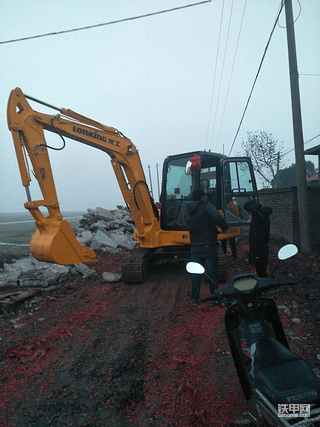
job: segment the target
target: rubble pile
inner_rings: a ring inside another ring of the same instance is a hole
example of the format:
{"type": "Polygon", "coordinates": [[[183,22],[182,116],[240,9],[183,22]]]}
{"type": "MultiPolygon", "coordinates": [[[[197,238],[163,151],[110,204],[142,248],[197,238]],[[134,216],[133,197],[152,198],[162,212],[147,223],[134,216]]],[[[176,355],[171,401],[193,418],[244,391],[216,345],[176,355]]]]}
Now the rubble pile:
{"type": "Polygon", "coordinates": [[[94,251],[114,254],[118,254],[124,251],[132,251],[137,245],[133,238],[133,233],[135,229],[134,221],[133,220],[128,209],[122,206],[117,206],[117,210],[109,210],[98,207],[94,210],[88,208],[87,212],[79,222],[79,227],[75,234],[78,240],[83,246],[88,247],[94,251]]]}
{"type": "Polygon", "coordinates": [[[84,264],[76,264],[72,266],[65,266],[52,263],[38,262],[30,253],[30,256],[26,258],[22,258],[11,264],[4,264],[3,270],[0,270],[0,288],[6,289],[16,287],[26,288],[27,287],[46,287],[65,282],[67,278],[73,275],[79,274],[86,278],[87,277],[93,278],[97,273],[84,264]]]}
{"type": "MultiPolygon", "coordinates": [[[[93,249],[96,253],[119,254],[130,251],[138,245],[133,238],[133,233],[135,229],[134,222],[128,209],[118,205],[116,209],[111,211],[98,207],[95,209],[87,209],[87,213],[79,220],[78,228],[74,231],[79,242],[84,246],[93,249]]],[[[79,274],[85,278],[94,278],[97,274],[95,271],[84,264],[75,264],[71,266],[67,266],[51,263],[39,262],[30,255],[28,258],[22,258],[11,264],[5,264],[0,271],[0,289],[20,287],[46,287],[65,282],[71,276],[79,274]]],[[[110,272],[104,272],[102,278],[109,282],[116,282],[120,280],[122,275],[110,272]]]]}

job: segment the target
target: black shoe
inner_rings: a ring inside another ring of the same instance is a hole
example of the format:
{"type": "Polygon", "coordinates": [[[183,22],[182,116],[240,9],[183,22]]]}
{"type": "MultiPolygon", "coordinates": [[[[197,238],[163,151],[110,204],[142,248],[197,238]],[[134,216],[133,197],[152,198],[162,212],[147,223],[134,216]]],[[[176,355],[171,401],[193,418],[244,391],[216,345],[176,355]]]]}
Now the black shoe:
{"type": "Polygon", "coordinates": [[[194,298],[191,298],[191,305],[193,306],[197,306],[198,304],[198,299],[194,298]]]}

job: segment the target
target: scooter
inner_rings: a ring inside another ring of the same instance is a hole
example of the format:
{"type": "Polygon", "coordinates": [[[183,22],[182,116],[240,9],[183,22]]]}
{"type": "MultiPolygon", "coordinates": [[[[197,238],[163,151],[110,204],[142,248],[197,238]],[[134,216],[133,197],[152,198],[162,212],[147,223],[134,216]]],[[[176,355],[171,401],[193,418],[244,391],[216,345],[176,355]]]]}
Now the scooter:
{"type": "MultiPolygon", "coordinates": [[[[274,277],[266,278],[261,278],[254,274],[244,274],[233,277],[228,284],[220,288],[215,294],[202,298],[202,302],[213,300],[226,306],[225,319],[225,329],[234,363],[241,387],[249,406],[255,408],[255,414],[248,412],[244,414],[243,419],[235,423],[239,426],[274,427],[285,427],[320,426],[320,382],[315,372],[304,359],[291,351],[280,318],[276,303],[264,296],[266,291],[286,285],[295,285],[299,283],[295,280],[281,281],[274,277]]],[[[295,255],[298,251],[297,246],[289,244],[281,248],[278,253],[279,260],[272,273],[280,262],[295,255]]],[[[188,272],[194,274],[206,274],[203,265],[189,261],[186,267],[188,272]]]]}

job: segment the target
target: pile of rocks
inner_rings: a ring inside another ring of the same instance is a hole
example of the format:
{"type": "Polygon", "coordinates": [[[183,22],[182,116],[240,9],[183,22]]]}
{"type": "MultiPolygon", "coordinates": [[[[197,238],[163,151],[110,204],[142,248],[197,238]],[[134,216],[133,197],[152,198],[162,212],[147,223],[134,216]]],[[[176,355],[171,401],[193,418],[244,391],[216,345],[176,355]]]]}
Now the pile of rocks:
{"type": "Polygon", "coordinates": [[[83,246],[88,247],[94,251],[114,254],[118,254],[124,251],[132,251],[137,245],[133,238],[133,234],[136,227],[128,209],[122,206],[117,206],[117,210],[109,210],[98,207],[94,210],[88,208],[87,212],[79,222],[79,227],[75,233],[78,240],[83,246]]]}
{"type": "MultiPolygon", "coordinates": [[[[111,211],[98,207],[95,209],[88,209],[86,214],[80,219],[78,228],[74,231],[78,240],[83,246],[88,247],[98,253],[118,254],[133,250],[137,245],[133,238],[133,233],[135,228],[134,223],[128,209],[117,205],[117,209],[111,211]]],[[[0,269],[0,289],[19,287],[46,287],[65,282],[72,275],[79,274],[85,278],[93,278],[97,273],[84,264],[76,264],[71,266],[67,266],[43,262],[39,262],[31,256],[19,259],[14,264],[4,264],[3,269],[0,269]]],[[[103,272],[103,279],[109,282],[115,282],[121,280],[121,275],[110,272],[103,272]]]]}
{"type": "Polygon", "coordinates": [[[31,256],[19,259],[14,264],[4,264],[3,270],[0,270],[0,289],[8,289],[18,287],[24,288],[29,287],[46,287],[60,283],[64,283],[71,275],[81,274],[84,278],[96,276],[96,272],[88,267],[84,264],[75,264],[72,266],[67,266],[50,263],[40,262],[31,256]]]}

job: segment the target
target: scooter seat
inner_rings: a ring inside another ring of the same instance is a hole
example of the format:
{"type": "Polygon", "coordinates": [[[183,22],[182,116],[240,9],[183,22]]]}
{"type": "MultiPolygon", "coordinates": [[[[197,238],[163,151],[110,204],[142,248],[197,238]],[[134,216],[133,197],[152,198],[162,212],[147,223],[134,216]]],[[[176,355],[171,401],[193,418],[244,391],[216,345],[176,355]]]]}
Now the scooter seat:
{"type": "Polygon", "coordinates": [[[257,388],[271,400],[274,404],[313,403],[320,401],[320,382],[315,373],[301,357],[291,351],[279,342],[271,337],[262,338],[257,341],[256,348],[253,358],[253,368],[256,385],[257,388]]]}

